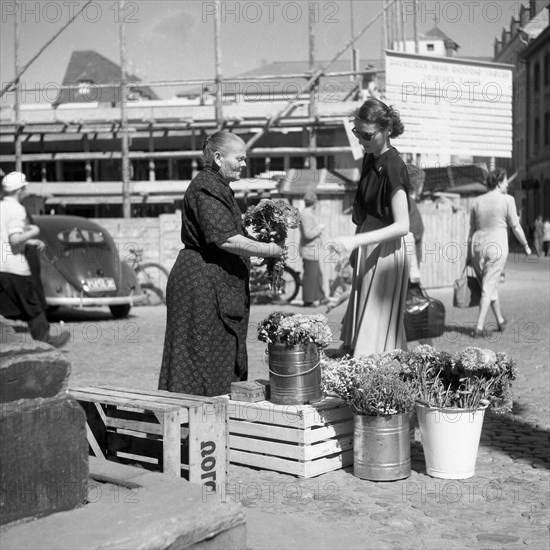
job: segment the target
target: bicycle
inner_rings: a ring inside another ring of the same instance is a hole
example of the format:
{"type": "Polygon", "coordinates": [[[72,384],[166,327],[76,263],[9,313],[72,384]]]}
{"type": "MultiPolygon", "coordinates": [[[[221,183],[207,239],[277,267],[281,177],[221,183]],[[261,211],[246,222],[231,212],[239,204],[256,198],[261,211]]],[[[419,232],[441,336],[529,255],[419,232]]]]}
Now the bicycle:
{"type": "Polygon", "coordinates": [[[299,273],[285,264],[283,274],[283,284],[280,292],[271,291],[269,279],[266,270],[267,264],[265,260],[258,264],[252,262],[250,273],[250,287],[251,303],[265,303],[274,301],[290,303],[298,294],[301,283],[301,278],[299,273]]]}
{"type": "Polygon", "coordinates": [[[329,283],[329,304],[327,308],[327,313],[348,299],[351,288],[353,276],[353,270],[350,265],[349,258],[345,258],[338,261],[335,267],[336,274],[334,279],[331,279],[329,283]]]}
{"type": "Polygon", "coordinates": [[[169,271],[161,265],[153,262],[142,263],[143,255],[143,250],[129,249],[130,257],[130,264],[136,274],[139,283],[142,290],[147,297],[147,301],[143,305],[158,305],[165,304],[166,300],[166,286],[169,274],[169,271]]]}

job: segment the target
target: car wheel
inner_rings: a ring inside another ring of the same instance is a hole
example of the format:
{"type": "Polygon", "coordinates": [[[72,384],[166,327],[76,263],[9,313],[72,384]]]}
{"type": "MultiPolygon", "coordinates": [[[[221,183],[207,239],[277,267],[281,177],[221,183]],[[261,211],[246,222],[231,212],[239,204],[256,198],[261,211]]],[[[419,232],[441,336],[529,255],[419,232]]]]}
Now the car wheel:
{"type": "Polygon", "coordinates": [[[113,316],[118,319],[119,318],[123,318],[127,316],[131,308],[131,305],[127,304],[124,304],[120,305],[113,305],[109,306],[109,308],[113,316]]]}

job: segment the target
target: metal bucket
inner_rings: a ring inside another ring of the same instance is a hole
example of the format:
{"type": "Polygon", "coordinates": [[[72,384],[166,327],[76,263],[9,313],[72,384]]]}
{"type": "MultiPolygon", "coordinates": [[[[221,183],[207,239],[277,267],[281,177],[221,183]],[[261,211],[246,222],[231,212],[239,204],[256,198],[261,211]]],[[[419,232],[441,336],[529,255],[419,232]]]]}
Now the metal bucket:
{"type": "Polygon", "coordinates": [[[269,399],[273,404],[296,405],[318,402],[322,399],[321,374],[318,348],[314,343],[307,345],[299,345],[288,347],[283,344],[268,344],[268,348],[270,383],[270,395],[269,399]]]}
{"type": "Polygon", "coordinates": [[[388,481],[408,478],[411,472],[409,413],[403,413],[394,415],[382,416],[354,415],[354,475],[360,478],[375,481],[388,481]]]}

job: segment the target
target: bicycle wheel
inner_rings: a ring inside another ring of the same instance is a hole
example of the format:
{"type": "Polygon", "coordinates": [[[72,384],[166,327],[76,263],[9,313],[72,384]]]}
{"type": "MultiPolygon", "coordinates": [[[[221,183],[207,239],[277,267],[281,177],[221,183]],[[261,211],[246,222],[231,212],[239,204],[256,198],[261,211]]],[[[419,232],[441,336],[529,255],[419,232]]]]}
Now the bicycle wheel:
{"type": "Polygon", "coordinates": [[[297,296],[301,282],[299,274],[291,268],[285,265],[282,277],[283,279],[283,284],[280,293],[274,295],[280,300],[283,301],[290,302],[297,296]]]}
{"type": "Polygon", "coordinates": [[[166,287],[169,274],[168,270],[156,263],[146,263],[138,267],[136,272],[138,280],[143,291],[147,296],[147,300],[146,304],[151,305],[159,305],[165,303],[166,287]]]}

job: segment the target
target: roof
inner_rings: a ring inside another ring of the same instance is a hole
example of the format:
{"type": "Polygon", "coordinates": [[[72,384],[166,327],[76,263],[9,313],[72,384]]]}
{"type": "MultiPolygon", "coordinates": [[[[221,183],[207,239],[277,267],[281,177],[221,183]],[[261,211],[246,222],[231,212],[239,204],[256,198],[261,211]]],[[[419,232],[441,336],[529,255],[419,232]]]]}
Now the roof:
{"type": "MultiPolygon", "coordinates": [[[[283,77],[290,75],[305,75],[310,73],[309,61],[276,61],[234,76],[232,76],[240,81],[228,84],[223,93],[228,96],[241,93],[245,100],[252,101],[261,97],[279,95],[288,96],[288,100],[296,95],[300,96],[308,78],[299,76],[283,77]]],[[[319,79],[318,93],[320,98],[330,98],[330,101],[341,101],[349,98],[349,96],[357,86],[357,80],[353,81],[349,76],[326,76],[319,79]]],[[[351,61],[341,59],[332,63],[327,69],[326,73],[348,72],[352,70],[351,61]]],[[[370,67],[384,71],[384,59],[366,59],[359,62],[359,70],[365,70],[370,67]]],[[[202,89],[197,88],[178,93],[178,97],[187,96],[196,96],[206,92],[214,95],[214,89],[202,89]]],[[[316,70],[323,68],[329,60],[315,62],[316,70]]],[[[365,77],[362,88],[367,88],[366,84],[371,78],[365,77]]],[[[378,73],[378,79],[383,78],[384,73],[378,73]]],[[[231,81],[231,77],[225,80],[231,81]]]]}
{"type": "Polygon", "coordinates": [[[486,172],[480,165],[470,164],[464,165],[453,165],[424,169],[425,175],[424,187],[422,195],[424,196],[439,192],[452,192],[462,194],[479,194],[487,192],[487,188],[485,184],[486,172]]]}
{"type": "Polygon", "coordinates": [[[423,36],[430,38],[435,38],[443,40],[446,48],[450,48],[457,49],[461,47],[436,26],[427,32],[423,33],[423,36]]]}
{"type": "MultiPolygon", "coordinates": [[[[99,102],[114,103],[119,103],[120,92],[118,87],[94,88],[93,84],[104,84],[121,82],[121,70],[120,66],[95,51],[89,50],[73,51],[63,81],[63,85],[71,85],[71,89],[62,89],[55,104],[66,103],[99,102]],[[90,85],[85,87],[86,83],[90,85]]],[[[150,99],[159,99],[149,86],[140,86],[138,96],[150,99]]],[[[128,74],[127,81],[134,83],[140,82],[139,78],[134,75],[128,74]]],[[[138,87],[132,87],[133,92],[138,87]]]]}

